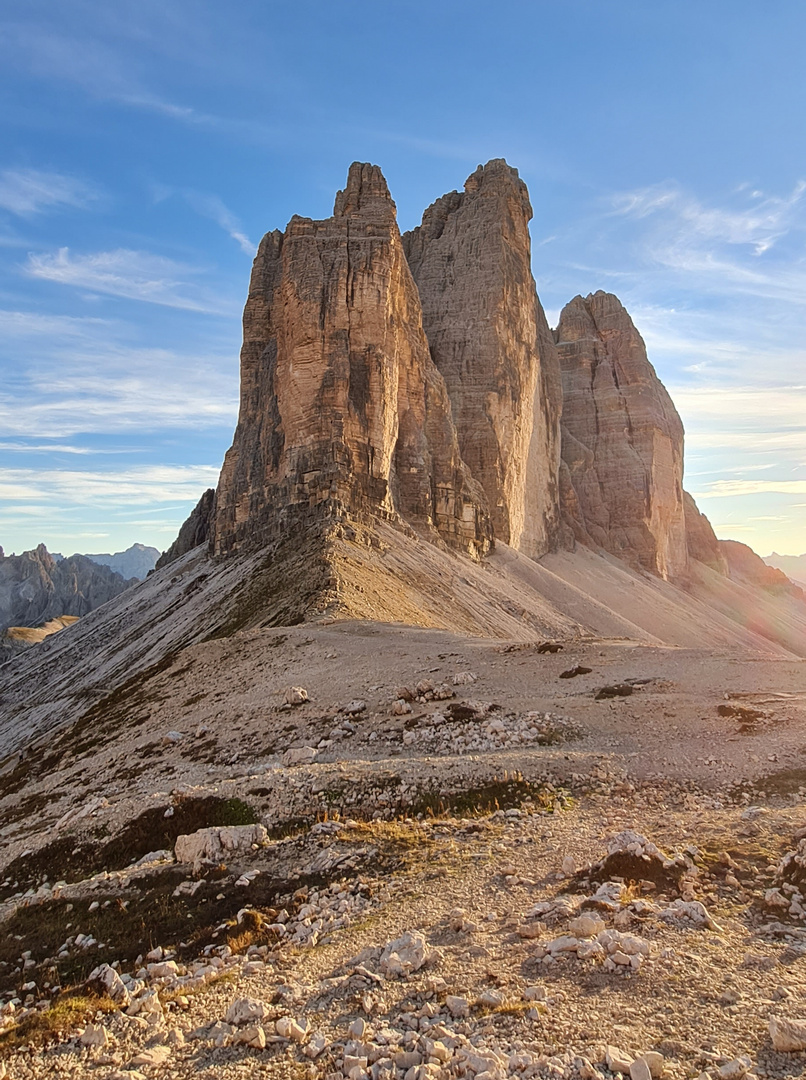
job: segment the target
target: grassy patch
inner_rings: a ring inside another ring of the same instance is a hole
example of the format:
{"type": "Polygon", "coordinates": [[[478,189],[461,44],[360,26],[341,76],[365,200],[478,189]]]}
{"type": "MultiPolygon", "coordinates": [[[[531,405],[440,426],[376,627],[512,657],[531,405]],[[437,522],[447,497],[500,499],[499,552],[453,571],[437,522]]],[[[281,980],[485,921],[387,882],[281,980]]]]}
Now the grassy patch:
{"type": "Polygon", "coordinates": [[[100,997],[78,991],[61,994],[51,1007],[32,1014],[24,1019],[16,1026],[0,1034],[0,1051],[12,1051],[23,1045],[40,1046],[48,1042],[57,1041],[68,1033],[91,1022],[99,1011],[106,1014],[117,1011],[117,1006],[107,997],[100,997]]]}

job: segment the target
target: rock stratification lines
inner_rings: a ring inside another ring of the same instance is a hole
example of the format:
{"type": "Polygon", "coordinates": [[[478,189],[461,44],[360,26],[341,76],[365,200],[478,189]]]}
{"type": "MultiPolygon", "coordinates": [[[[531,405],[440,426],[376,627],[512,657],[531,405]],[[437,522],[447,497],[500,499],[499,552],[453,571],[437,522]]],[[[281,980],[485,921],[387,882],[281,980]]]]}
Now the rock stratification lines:
{"type": "Polygon", "coordinates": [[[337,195],[333,216],[321,222],[294,216],[283,235],[276,231],[263,238],[255,261],[245,313],[240,416],[232,447],[226,457],[218,488],[212,546],[218,555],[258,545],[312,511],[367,513],[405,521],[473,555],[481,556],[490,548],[492,532],[483,491],[461,459],[445,383],[431,359],[423,327],[419,297],[404,254],[393,204],[380,168],[358,162],[351,167],[346,188],[337,195]]]}
{"type": "Polygon", "coordinates": [[[585,298],[577,296],[563,309],[556,335],[563,386],[562,444],[563,518],[577,542],[604,549],[632,565],[666,578],[679,578],[686,573],[688,559],[683,492],[683,427],[673,403],[648,360],[645,345],[626,310],[615,296],[600,291],[585,298]]]}
{"type": "Polygon", "coordinates": [[[467,179],[463,194],[455,191],[440,198],[425,211],[421,225],[402,236],[406,252],[420,294],[424,325],[433,357],[448,386],[462,456],[486,492],[496,537],[536,558],[557,544],[559,514],[557,488],[561,392],[555,348],[532,278],[528,224],[533,214],[526,185],[506,162],[498,158],[479,168],[467,179]]]}

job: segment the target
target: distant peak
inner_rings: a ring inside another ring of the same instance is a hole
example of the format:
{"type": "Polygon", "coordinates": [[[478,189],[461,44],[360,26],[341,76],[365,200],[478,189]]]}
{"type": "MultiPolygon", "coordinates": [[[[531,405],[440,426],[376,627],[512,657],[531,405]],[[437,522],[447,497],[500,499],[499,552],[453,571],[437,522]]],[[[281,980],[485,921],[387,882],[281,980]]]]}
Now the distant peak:
{"type": "Polygon", "coordinates": [[[333,216],[337,218],[357,216],[387,220],[396,216],[396,207],[391,197],[387,183],[379,166],[368,163],[354,162],[349,169],[347,183],[344,189],[337,192],[333,216]]]}

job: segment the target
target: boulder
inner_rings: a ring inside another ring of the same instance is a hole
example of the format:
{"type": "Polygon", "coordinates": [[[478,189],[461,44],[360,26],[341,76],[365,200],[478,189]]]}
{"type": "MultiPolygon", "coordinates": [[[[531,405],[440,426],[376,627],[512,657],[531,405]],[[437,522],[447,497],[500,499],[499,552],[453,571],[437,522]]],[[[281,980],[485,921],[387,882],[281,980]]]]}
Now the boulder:
{"type": "Polygon", "coordinates": [[[210,827],[198,830],[191,834],[184,834],[177,837],[175,851],[177,862],[199,864],[206,861],[215,862],[251,851],[253,844],[264,844],[268,837],[267,829],[261,825],[244,825],[245,826],[210,827]]]}
{"type": "Polygon", "coordinates": [[[806,1050],[806,1020],[794,1020],[781,1017],[769,1017],[769,1029],[773,1050],[781,1052],[798,1052],[806,1050]]]}

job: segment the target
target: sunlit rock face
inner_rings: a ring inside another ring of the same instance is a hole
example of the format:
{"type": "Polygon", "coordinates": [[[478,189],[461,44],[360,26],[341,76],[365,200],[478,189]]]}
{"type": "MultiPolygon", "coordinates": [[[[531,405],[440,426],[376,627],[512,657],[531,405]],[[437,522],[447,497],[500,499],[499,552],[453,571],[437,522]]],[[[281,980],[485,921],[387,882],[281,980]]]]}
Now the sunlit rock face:
{"type": "Polygon", "coordinates": [[[446,381],[463,459],[486,492],[496,537],[536,558],[556,544],[559,525],[558,505],[559,429],[561,390],[554,344],[532,278],[528,224],[533,214],[526,185],[503,159],[495,159],[480,167],[467,179],[463,193],[454,191],[440,198],[425,211],[421,225],[403,236],[406,254],[420,294],[424,326],[435,363],[446,381]]]}
{"type": "Polygon", "coordinates": [[[728,562],[720,542],[717,538],[707,517],[699,511],[693,498],[689,493],[684,491],[684,503],[687,546],[690,557],[710,567],[726,577],[728,573],[728,562]]]}
{"type": "Polygon", "coordinates": [[[341,509],[403,519],[420,530],[479,557],[491,547],[492,532],[483,491],[462,460],[444,381],[431,358],[423,327],[419,297],[406,260],[389,191],[379,167],[356,163],[350,169],[346,189],[337,195],[332,218],[319,221],[294,216],[284,233],[270,232],[261,242],[254,265],[244,316],[240,414],[232,448],[227,453],[217,490],[212,549],[218,555],[261,543],[313,512],[339,513],[341,509]]]}
{"type": "Polygon", "coordinates": [[[600,291],[584,298],[578,295],[563,309],[555,335],[563,385],[561,498],[564,524],[577,542],[604,549],[634,566],[673,580],[686,574],[688,559],[683,491],[683,428],[675,407],[648,360],[645,345],[626,310],[615,296],[600,291]]]}

